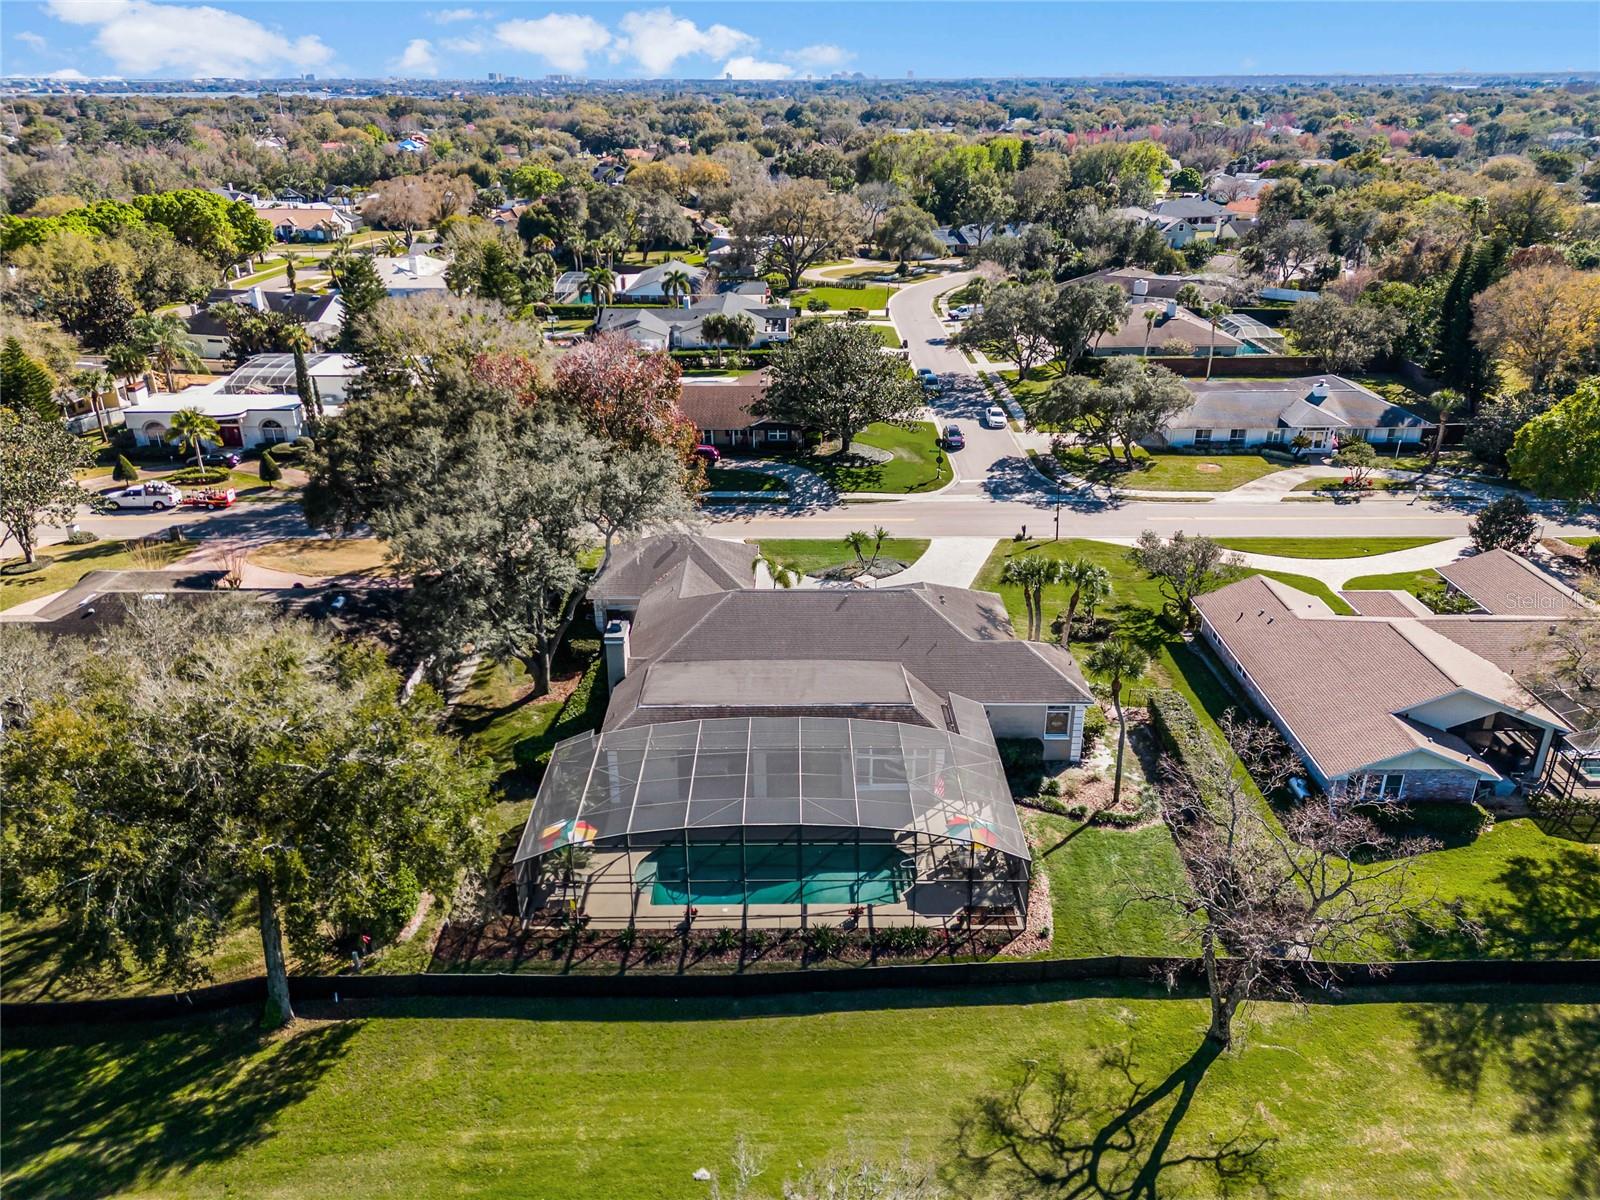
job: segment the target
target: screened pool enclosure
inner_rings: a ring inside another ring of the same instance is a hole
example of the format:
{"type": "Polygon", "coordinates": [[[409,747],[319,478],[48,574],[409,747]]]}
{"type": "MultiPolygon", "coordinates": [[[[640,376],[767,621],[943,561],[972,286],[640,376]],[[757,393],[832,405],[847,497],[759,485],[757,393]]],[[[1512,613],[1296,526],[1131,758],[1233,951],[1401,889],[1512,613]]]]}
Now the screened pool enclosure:
{"type": "Polygon", "coordinates": [[[557,746],[515,855],[525,918],[581,910],[595,924],[672,925],[693,911],[696,923],[777,926],[854,918],[865,924],[949,923],[953,920],[1021,921],[1027,901],[1029,851],[982,707],[953,696],[949,723],[971,733],[881,720],[819,716],[746,716],[650,724],[580,736],[557,746]]]}

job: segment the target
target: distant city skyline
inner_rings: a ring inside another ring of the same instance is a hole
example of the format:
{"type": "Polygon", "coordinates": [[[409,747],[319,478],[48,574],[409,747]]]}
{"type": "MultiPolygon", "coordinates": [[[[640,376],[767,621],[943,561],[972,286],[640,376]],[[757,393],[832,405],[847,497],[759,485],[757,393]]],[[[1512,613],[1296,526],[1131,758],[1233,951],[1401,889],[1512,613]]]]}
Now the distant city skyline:
{"type": "Polygon", "coordinates": [[[852,73],[881,78],[1249,76],[1253,75],[1536,74],[1600,70],[1600,4],[1583,1],[1379,3],[1356,0],[1109,3],[838,3],[543,4],[357,3],[167,3],[160,0],[5,0],[0,74],[60,79],[329,78],[487,80],[490,74],[536,80],[552,75],[586,79],[805,79],[852,73]]]}

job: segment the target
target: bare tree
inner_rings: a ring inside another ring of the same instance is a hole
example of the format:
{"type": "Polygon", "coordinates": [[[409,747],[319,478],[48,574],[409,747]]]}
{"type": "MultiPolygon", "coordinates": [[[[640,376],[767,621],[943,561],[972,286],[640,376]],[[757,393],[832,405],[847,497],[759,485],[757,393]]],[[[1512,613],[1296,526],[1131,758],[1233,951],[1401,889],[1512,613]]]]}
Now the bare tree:
{"type": "MultiPolygon", "coordinates": [[[[1184,916],[1181,936],[1198,945],[1213,1016],[1206,1037],[1224,1047],[1232,1042],[1234,1017],[1248,1000],[1268,998],[1296,1000],[1302,986],[1333,988],[1339,980],[1330,963],[1343,959],[1378,962],[1401,952],[1431,905],[1410,886],[1414,857],[1436,846],[1425,838],[1391,839],[1371,821],[1347,807],[1308,803],[1276,822],[1228,757],[1202,753],[1163,760],[1162,804],[1187,868],[1187,887],[1141,888],[1135,899],[1161,904],[1184,916]]],[[[1229,715],[1221,723],[1229,745],[1268,791],[1286,779],[1295,765],[1272,732],[1229,715]]]]}

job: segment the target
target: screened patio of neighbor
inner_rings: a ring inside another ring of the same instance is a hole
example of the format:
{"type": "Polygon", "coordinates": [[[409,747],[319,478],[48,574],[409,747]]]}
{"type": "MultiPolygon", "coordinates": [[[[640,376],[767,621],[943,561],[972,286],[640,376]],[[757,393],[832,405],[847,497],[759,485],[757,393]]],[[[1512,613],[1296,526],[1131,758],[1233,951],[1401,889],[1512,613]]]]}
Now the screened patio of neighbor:
{"type": "Polygon", "coordinates": [[[557,746],[515,853],[523,918],[535,922],[582,917],[600,927],[750,926],[771,928],[809,924],[1016,924],[1025,920],[1030,854],[981,706],[952,696],[952,722],[980,736],[900,722],[830,716],[749,716],[667,722],[582,735],[557,746]]]}

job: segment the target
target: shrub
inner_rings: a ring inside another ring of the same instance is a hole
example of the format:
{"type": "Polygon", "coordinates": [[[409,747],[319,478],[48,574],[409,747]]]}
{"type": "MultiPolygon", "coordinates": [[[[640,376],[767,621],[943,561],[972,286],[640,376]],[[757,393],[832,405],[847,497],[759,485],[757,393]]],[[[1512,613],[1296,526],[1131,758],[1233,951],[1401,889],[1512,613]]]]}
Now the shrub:
{"type": "Polygon", "coordinates": [[[68,545],[84,545],[93,543],[99,540],[99,535],[90,530],[80,529],[74,529],[65,540],[68,545]]]}
{"type": "Polygon", "coordinates": [[[1538,535],[1539,523],[1522,497],[1507,493],[1483,507],[1469,526],[1469,532],[1476,547],[1481,553],[1498,548],[1524,555],[1532,546],[1538,535]]]}
{"type": "Polygon", "coordinates": [[[1365,804],[1353,806],[1353,811],[1371,820],[1380,830],[1397,837],[1425,835],[1446,843],[1461,843],[1473,840],[1494,823],[1492,815],[1476,803],[1424,802],[1393,804],[1365,804]]]}
{"type": "Polygon", "coordinates": [[[302,435],[294,440],[293,445],[303,452],[309,452],[315,449],[315,442],[312,437],[302,435]]]}
{"type": "Polygon", "coordinates": [[[422,889],[409,867],[402,867],[387,879],[369,880],[369,890],[357,897],[337,915],[337,923],[347,935],[370,934],[376,944],[391,940],[415,913],[422,889]]]}
{"type": "Polygon", "coordinates": [[[273,454],[270,450],[263,454],[260,463],[259,472],[261,480],[265,483],[270,484],[280,481],[283,476],[282,469],[273,454]]]}
{"type": "Polygon", "coordinates": [[[167,482],[177,485],[211,485],[225,482],[231,476],[227,468],[207,468],[191,467],[178,470],[167,476],[167,482]]]}
{"type": "Polygon", "coordinates": [[[759,954],[766,949],[771,938],[765,929],[753,929],[746,934],[746,945],[752,953],[759,954]]]}
{"type": "Polygon", "coordinates": [[[810,312],[818,313],[827,311],[829,306],[826,300],[816,297],[810,297],[805,302],[804,308],[810,312]]]}
{"type": "Polygon", "coordinates": [[[783,295],[789,292],[788,278],[780,272],[770,272],[761,277],[768,287],[775,295],[783,295]]]}
{"type": "Polygon", "coordinates": [[[1062,795],[1062,790],[1060,782],[1054,778],[1046,780],[1041,790],[1041,795],[1053,797],[1058,797],[1062,795]]]}
{"type": "Polygon", "coordinates": [[[631,925],[619,931],[615,936],[614,941],[619,950],[625,955],[633,946],[637,940],[638,934],[637,928],[631,925]]]}
{"type": "Polygon", "coordinates": [[[716,931],[711,940],[711,949],[718,953],[727,953],[736,949],[739,941],[738,932],[730,927],[724,927],[716,931]]]}
{"type": "Polygon", "coordinates": [[[1600,540],[1588,545],[1584,551],[1584,564],[1592,572],[1600,573],[1600,540]]]}
{"type": "Polygon", "coordinates": [[[826,925],[811,926],[805,933],[805,942],[808,952],[816,958],[829,958],[838,954],[845,944],[845,936],[838,928],[826,925]]]}
{"type": "Polygon", "coordinates": [[[1104,710],[1098,705],[1090,705],[1086,710],[1085,715],[1082,745],[1082,756],[1087,756],[1106,734],[1108,723],[1104,710]]]}
{"type": "Polygon", "coordinates": [[[933,930],[924,926],[896,926],[876,930],[872,941],[879,953],[888,956],[904,957],[918,954],[927,950],[933,942],[933,930]]]}
{"type": "Polygon", "coordinates": [[[668,938],[658,935],[653,935],[645,939],[643,946],[643,958],[648,963],[658,963],[668,955],[670,944],[668,938]]]}
{"type": "Polygon", "coordinates": [[[119,454],[113,469],[112,476],[113,480],[123,483],[131,483],[139,480],[139,471],[128,459],[125,454],[119,454]]]}

